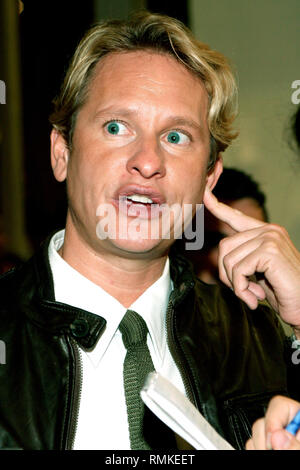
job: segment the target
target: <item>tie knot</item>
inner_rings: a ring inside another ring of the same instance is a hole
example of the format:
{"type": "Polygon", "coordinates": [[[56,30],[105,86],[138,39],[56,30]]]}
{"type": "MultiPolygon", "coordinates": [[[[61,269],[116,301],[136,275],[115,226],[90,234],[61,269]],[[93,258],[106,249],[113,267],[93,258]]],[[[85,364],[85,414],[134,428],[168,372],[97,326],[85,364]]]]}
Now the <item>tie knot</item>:
{"type": "Polygon", "coordinates": [[[146,343],[146,339],[148,330],[146,323],[142,317],[136,312],[131,310],[127,310],[119,326],[119,328],[122,334],[123,342],[127,350],[131,346],[138,343],[146,343]]]}

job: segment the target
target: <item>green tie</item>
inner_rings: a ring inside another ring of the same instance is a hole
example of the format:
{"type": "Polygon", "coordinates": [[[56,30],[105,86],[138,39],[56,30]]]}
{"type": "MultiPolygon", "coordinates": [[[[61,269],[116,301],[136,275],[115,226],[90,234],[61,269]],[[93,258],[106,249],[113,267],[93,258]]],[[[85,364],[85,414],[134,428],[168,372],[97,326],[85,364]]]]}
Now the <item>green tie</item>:
{"type": "Polygon", "coordinates": [[[128,310],[120,323],[119,328],[122,334],[123,342],[127,350],[127,353],[124,362],[124,384],[129,426],[131,449],[136,450],[146,450],[150,448],[144,437],[143,427],[144,411],[144,404],[140,396],[140,392],[144,384],[146,378],[149,372],[154,371],[154,367],[146,341],[148,329],[146,324],[142,317],[132,310],[128,310]]]}

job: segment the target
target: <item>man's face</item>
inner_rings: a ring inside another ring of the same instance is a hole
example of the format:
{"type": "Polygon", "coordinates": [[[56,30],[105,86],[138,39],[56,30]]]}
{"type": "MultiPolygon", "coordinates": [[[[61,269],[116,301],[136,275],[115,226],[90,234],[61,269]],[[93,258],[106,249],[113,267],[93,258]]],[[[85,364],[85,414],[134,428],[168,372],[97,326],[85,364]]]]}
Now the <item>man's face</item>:
{"type": "MultiPolygon", "coordinates": [[[[207,123],[208,95],[202,82],[172,57],[144,51],[109,54],[97,66],[89,88],[88,98],[78,114],[73,137],[72,151],[66,166],[67,185],[71,223],[81,238],[98,253],[103,249],[127,256],[165,251],[172,241],[166,238],[154,238],[149,226],[157,224],[161,227],[164,208],[201,203],[206,182],[212,183],[218,171],[207,176],[206,169],[210,151],[210,136],[207,123]],[[101,239],[103,232],[115,233],[111,238],[101,239]],[[112,213],[104,210],[112,206],[112,213]]],[[[171,214],[171,225],[175,221],[171,214]]],[[[52,152],[56,153],[54,143],[52,152]]]]}

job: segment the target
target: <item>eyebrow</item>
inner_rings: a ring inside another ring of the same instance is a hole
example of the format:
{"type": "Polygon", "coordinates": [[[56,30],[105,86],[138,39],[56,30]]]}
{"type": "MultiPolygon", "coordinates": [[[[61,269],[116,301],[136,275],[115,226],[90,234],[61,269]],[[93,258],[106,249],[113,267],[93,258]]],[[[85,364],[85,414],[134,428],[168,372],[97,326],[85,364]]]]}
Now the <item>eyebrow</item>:
{"type": "Polygon", "coordinates": [[[129,110],[125,108],[116,108],[110,107],[99,110],[95,113],[94,118],[96,120],[100,119],[105,116],[109,115],[111,117],[119,115],[127,117],[125,116],[128,116],[129,117],[133,115],[137,114],[137,112],[132,110],[129,110]]]}
{"type": "Polygon", "coordinates": [[[203,132],[203,126],[192,119],[184,117],[178,116],[170,116],[170,121],[175,124],[174,125],[191,127],[195,129],[196,131],[203,132]]]}

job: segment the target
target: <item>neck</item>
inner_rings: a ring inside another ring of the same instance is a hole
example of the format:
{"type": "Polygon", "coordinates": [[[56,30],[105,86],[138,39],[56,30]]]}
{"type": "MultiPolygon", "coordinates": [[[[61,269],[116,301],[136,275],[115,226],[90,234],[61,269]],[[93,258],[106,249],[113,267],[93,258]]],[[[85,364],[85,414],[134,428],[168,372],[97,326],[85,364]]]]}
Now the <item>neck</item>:
{"type": "Polygon", "coordinates": [[[141,258],[137,259],[124,257],[106,250],[96,250],[92,248],[90,244],[80,237],[77,231],[73,229],[67,224],[65,234],[64,244],[59,251],[60,256],[71,266],[92,282],[99,286],[115,298],[126,308],[127,308],[149,287],[161,276],[167,259],[167,255],[149,259],[141,258]]]}

